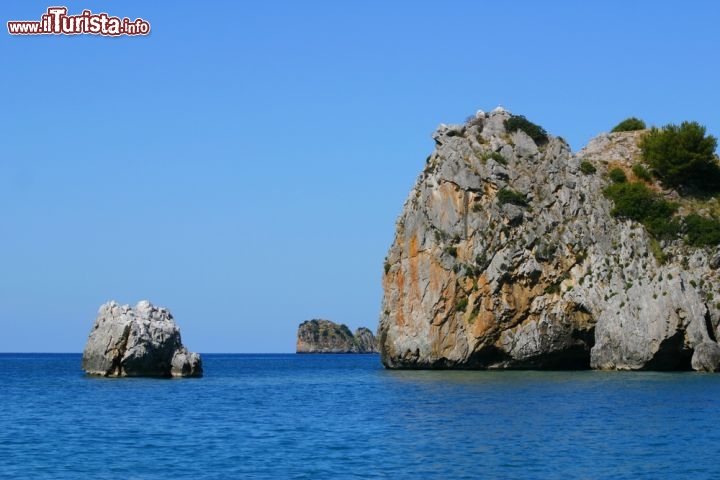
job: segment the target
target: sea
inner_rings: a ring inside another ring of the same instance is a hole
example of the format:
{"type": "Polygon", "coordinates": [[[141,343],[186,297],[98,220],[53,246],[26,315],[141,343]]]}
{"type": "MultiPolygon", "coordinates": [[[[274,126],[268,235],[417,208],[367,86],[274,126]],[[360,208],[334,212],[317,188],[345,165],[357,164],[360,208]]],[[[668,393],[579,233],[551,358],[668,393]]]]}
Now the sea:
{"type": "Polygon", "coordinates": [[[377,355],[209,354],[203,356],[205,375],[202,379],[112,379],[87,376],[80,370],[80,354],[0,354],[0,479],[322,479],[326,478],[451,479],[597,479],[720,478],[720,374],[688,373],[565,371],[391,371],[383,368],[377,355]]]}

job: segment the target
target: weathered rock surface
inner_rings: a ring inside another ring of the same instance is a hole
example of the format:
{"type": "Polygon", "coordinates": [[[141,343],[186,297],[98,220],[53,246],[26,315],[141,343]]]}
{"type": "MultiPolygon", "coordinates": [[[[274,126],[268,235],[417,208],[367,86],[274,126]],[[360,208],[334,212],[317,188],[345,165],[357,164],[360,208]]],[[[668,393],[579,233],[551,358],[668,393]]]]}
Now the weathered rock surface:
{"type": "Polygon", "coordinates": [[[377,353],[377,341],[372,331],[365,327],[359,327],[354,334],[354,338],[355,342],[358,347],[358,351],[362,353],[377,353]]]}
{"type": "Polygon", "coordinates": [[[718,370],[720,354],[716,338],[720,313],[712,295],[718,291],[718,251],[685,247],[680,240],[663,244],[669,260],[661,264],[652,253],[650,236],[640,223],[611,217],[612,202],[603,195],[608,170],[617,166],[628,172],[639,156],[638,132],[601,134],[575,155],[563,139],[550,136],[548,142],[539,146],[523,131],[507,132],[503,123],[511,114],[496,110],[488,115],[481,112],[465,125],[442,126],[433,135],[437,145],[403,207],[385,264],[384,293],[377,337],[383,364],[390,368],[530,368],[675,369],[718,370]],[[498,195],[504,188],[518,192],[526,201],[502,203],[498,195]],[[590,161],[598,172],[586,175],[579,170],[581,161],[590,161]]]}
{"type": "Polygon", "coordinates": [[[302,323],[298,328],[296,353],[377,353],[377,342],[372,332],[364,327],[359,327],[354,335],[345,324],[339,324],[326,320],[313,319],[302,323]]]}
{"type": "Polygon", "coordinates": [[[720,346],[715,342],[703,342],[695,347],[691,361],[692,368],[697,371],[714,372],[720,370],[720,346]]]}
{"type": "Polygon", "coordinates": [[[141,376],[164,377],[201,377],[203,372],[200,354],[189,352],[182,344],[180,332],[168,309],[154,306],[147,301],[141,301],[133,309],[128,305],[120,305],[113,301],[101,306],[89,336],[82,358],[82,369],[90,374],[112,377],[137,377],[141,376]]]}

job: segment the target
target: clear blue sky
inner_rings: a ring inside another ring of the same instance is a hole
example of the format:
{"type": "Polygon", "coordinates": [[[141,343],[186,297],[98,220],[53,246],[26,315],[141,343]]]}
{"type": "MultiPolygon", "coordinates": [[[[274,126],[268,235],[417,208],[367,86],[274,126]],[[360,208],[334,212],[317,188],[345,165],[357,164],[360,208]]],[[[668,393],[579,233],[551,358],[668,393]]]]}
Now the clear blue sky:
{"type": "Polygon", "coordinates": [[[298,323],[317,317],[375,329],[380,306],[383,259],[393,237],[395,219],[433,144],[430,135],[439,123],[459,122],[479,108],[489,110],[500,104],[567,138],[575,150],[628,115],[638,116],[653,124],[697,120],[719,135],[720,3],[715,2],[429,1],[98,2],[89,0],[61,2],[74,15],[85,9],[150,21],[152,32],[148,37],[52,36],[9,36],[4,24],[9,20],[37,20],[53,2],[3,1],[0,41],[0,219],[0,351],[81,352],[98,306],[111,299],[132,304],[143,298],[172,309],[187,347],[200,352],[292,352],[298,323]]]}

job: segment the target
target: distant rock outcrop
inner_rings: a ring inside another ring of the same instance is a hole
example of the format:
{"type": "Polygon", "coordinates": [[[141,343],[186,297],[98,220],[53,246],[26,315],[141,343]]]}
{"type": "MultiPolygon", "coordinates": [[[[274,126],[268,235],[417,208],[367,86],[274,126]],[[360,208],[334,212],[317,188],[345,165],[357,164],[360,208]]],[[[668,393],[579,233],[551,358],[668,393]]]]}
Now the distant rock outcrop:
{"type": "MultiPolygon", "coordinates": [[[[518,118],[503,110],[487,114],[480,112],[464,125],[442,125],[433,135],[436,145],[403,208],[384,267],[384,295],[378,334],[382,361],[387,368],[583,368],[630,370],[690,370],[715,371],[720,369],[720,303],[717,296],[720,284],[719,247],[689,248],[680,237],[656,240],[641,223],[613,215],[614,204],[604,193],[612,170],[619,170],[631,181],[647,181],[647,188],[675,202],[679,195],[651,178],[635,178],[636,167],[643,162],[638,142],[644,131],[601,134],[575,155],[563,138],[541,134],[535,139],[521,129],[507,127],[518,118]]],[[[685,202],[679,207],[690,212],[694,203],[685,202]]]]}
{"type": "Polygon", "coordinates": [[[331,321],[314,319],[301,323],[298,329],[296,353],[377,353],[377,342],[372,332],[364,327],[358,328],[354,335],[345,324],[337,324],[331,321]]]}
{"type": "Polygon", "coordinates": [[[364,353],[377,353],[377,341],[372,331],[365,327],[360,327],[355,331],[354,336],[355,343],[358,345],[359,352],[364,353]]]}
{"type": "Polygon", "coordinates": [[[180,333],[168,309],[154,306],[149,301],[141,301],[133,309],[128,305],[120,305],[113,301],[101,306],[89,336],[82,358],[82,369],[89,374],[111,377],[200,377],[203,373],[200,354],[189,352],[182,344],[180,333]]]}

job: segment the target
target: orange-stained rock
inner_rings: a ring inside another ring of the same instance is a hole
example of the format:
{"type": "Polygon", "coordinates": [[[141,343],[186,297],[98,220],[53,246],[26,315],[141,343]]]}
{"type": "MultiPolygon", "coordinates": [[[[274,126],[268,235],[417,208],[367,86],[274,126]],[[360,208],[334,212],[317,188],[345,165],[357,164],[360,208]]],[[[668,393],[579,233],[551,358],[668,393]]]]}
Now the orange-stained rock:
{"type": "MultiPolygon", "coordinates": [[[[709,267],[714,252],[687,249],[679,238],[664,244],[671,260],[661,266],[650,249],[652,239],[641,224],[611,216],[612,203],[601,193],[608,184],[607,171],[611,166],[624,169],[633,182],[631,166],[641,160],[637,140],[644,132],[601,134],[575,155],[560,136],[534,140],[522,130],[507,131],[505,124],[512,114],[500,109],[489,114],[480,113],[463,125],[441,126],[433,135],[437,146],[405,203],[386,261],[378,338],[383,364],[389,368],[598,368],[603,369],[690,368],[694,346],[704,345],[692,364],[703,370],[712,369],[718,349],[713,348],[720,316],[717,302],[707,300],[720,286],[717,270],[709,267]],[[598,170],[592,174],[582,173],[580,163],[589,160],[598,170]]],[[[655,182],[650,188],[674,198],[678,196],[655,182]]]]}

